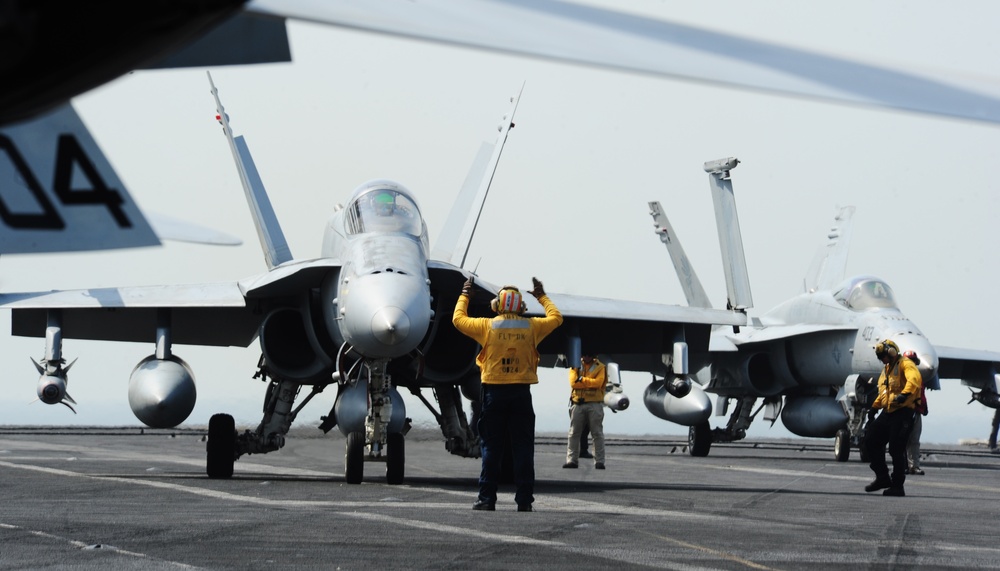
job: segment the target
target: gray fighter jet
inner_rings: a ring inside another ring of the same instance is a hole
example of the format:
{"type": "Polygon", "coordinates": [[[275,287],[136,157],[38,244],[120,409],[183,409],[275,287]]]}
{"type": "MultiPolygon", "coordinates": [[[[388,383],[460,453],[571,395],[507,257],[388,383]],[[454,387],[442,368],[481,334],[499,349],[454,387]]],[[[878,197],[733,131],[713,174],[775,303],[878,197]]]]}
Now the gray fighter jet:
{"type": "MultiPolygon", "coordinates": [[[[707,352],[692,351],[690,367],[695,383],[687,396],[647,402],[647,409],[660,418],[689,426],[689,454],[706,457],[713,442],[742,440],[755,417],[763,410],[765,420],[776,421],[779,415],[785,427],[798,436],[835,439],[834,450],[837,461],[847,461],[851,447],[858,447],[864,460],[864,428],[882,366],[875,356],[874,346],[882,340],[893,340],[903,353],[915,358],[927,389],[940,390],[940,379],[957,379],[974,390],[973,399],[994,408],[1000,405],[995,377],[1000,366],[1000,352],[945,347],[933,344],[899,309],[891,286],[873,275],[845,276],[854,207],[840,208],[824,245],[820,248],[804,280],[804,292],[754,319],[744,328],[714,327],[707,352]],[[731,402],[736,402],[725,426],[712,429],[708,421],[713,406],[706,393],[716,394],[715,414],[725,416],[731,402]],[[664,405],[678,407],[687,402],[683,418],[664,405]]],[[[752,305],[730,173],[739,161],[732,158],[707,163],[729,293],[728,308],[745,313],[752,305]]],[[[712,306],[659,202],[648,203],[657,235],[667,248],[689,304],[695,308],[712,306]]]]}

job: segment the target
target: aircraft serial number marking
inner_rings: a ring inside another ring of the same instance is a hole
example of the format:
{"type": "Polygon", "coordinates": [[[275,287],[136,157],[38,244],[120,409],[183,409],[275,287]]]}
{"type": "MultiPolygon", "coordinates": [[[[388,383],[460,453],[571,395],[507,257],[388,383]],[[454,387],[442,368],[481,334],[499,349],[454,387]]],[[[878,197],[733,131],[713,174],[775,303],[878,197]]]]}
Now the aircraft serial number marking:
{"type": "MultiPolygon", "coordinates": [[[[131,228],[132,224],[121,207],[124,201],[119,193],[107,185],[73,134],[61,134],[58,139],[53,180],[53,191],[61,203],[66,206],[85,205],[105,205],[120,228],[131,228]],[[89,182],[90,188],[71,188],[75,166],[89,182]]],[[[66,227],[65,222],[12,139],[0,134],[0,160],[6,160],[12,167],[18,178],[25,184],[41,213],[13,213],[0,191],[0,220],[10,228],[61,230],[66,227]]],[[[14,189],[6,188],[1,190],[9,192],[14,189]]]]}

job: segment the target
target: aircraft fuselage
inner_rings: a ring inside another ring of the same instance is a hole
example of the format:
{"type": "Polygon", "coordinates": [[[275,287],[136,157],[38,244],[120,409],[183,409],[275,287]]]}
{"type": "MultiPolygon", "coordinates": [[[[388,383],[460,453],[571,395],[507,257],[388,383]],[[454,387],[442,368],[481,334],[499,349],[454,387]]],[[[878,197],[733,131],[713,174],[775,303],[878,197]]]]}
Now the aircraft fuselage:
{"type": "Polygon", "coordinates": [[[323,256],[340,259],[342,265],[336,281],[328,280],[322,294],[328,330],[338,332],[357,354],[367,359],[391,359],[404,356],[416,349],[427,333],[432,317],[426,228],[414,201],[404,187],[387,181],[373,181],[357,189],[347,207],[337,212],[328,225],[323,256]]]}

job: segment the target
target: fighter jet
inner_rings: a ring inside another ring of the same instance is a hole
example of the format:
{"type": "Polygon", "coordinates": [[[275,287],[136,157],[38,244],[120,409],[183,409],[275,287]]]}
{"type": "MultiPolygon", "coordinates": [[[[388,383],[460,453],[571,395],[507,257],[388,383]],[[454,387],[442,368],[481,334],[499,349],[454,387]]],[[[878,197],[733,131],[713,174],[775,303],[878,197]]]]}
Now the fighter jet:
{"type": "MultiPolygon", "coordinates": [[[[478,346],[451,326],[451,317],[463,283],[474,273],[463,268],[478,219],[489,213],[483,209],[492,176],[511,128],[518,96],[499,126],[496,143],[484,145],[446,223],[442,239],[431,252],[427,229],[414,193],[396,181],[376,180],[363,183],[334,211],[326,224],[321,258],[304,260],[293,257],[243,136],[235,136],[213,82],[217,116],[231,150],[258,233],[268,272],[231,283],[2,294],[0,306],[12,309],[12,334],[46,339],[45,359],[36,365],[42,374],[38,391],[50,405],[66,401],[63,339],[154,342],[155,352],[138,363],[129,381],[129,404],[138,419],[151,427],[171,427],[185,421],[194,407],[196,392],[193,369],[172,351],[174,344],[245,347],[259,341],[261,356],[255,377],[268,381],[263,417],[256,429],[238,433],[232,416],[221,412],[209,419],[206,470],[210,478],[230,478],[238,457],[280,450],[290,427],[308,402],[328,387],[337,387],[335,402],[326,415],[316,415],[324,432],[336,427],[347,437],[345,461],[346,482],[361,483],[366,462],[384,462],[388,484],[404,481],[404,438],[409,426],[400,389],[410,390],[431,410],[440,425],[447,450],[458,456],[479,457],[478,437],[465,414],[462,395],[474,406],[479,399],[478,346]],[[438,410],[422,395],[421,389],[432,389],[438,410]],[[296,403],[303,387],[310,392],[296,403]]],[[[546,367],[578,362],[583,341],[607,351],[620,351],[625,361],[636,355],[643,369],[661,375],[657,386],[662,397],[685,394],[691,384],[683,367],[688,344],[706,350],[712,324],[744,325],[746,316],[726,311],[551,294],[565,322],[540,348],[546,367]]],[[[499,287],[475,276],[477,289],[469,313],[485,316],[499,287]]],[[[620,393],[611,392],[609,406],[625,407],[620,393]]],[[[540,305],[529,299],[529,312],[541,313],[540,305]]]]}
{"type": "MultiPolygon", "coordinates": [[[[707,456],[713,443],[741,440],[758,413],[764,410],[764,419],[773,422],[779,417],[787,429],[798,436],[834,439],[834,455],[839,462],[848,460],[851,447],[858,447],[864,460],[864,428],[882,366],[875,356],[874,346],[884,340],[893,340],[904,353],[916,358],[926,389],[939,390],[941,379],[955,379],[978,390],[973,399],[993,408],[998,404],[996,377],[1000,361],[999,352],[951,348],[933,344],[898,307],[892,288],[883,280],[871,275],[845,276],[854,207],[839,208],[835,221],[807,273],[802,293],[755,319],[745,328],[714,327],[707,352],[691,352],[692,390],[684,398],[668,397],[665,402],[674,406],[686,401],[688,414],[682,418],[663,407],[661,401],[646,402],[649,411],[662,419],[689,426],[689,453],[694,456],[707,456]],[[730,402],[736,402],[725,426],[712,429],[708,421],[713,406],[705,393],[716,395],[715,415],[726,416],[730,402]]],[[[740,161],[730,158],[706,163],[715,208],[728,291],[728,309],[746,313],[752,306],[730,172],[740,161]]],[[[657,235],[667,248],[689,304],[696,307],[712,306],[659,202],[648,203],[657,235]]]]}

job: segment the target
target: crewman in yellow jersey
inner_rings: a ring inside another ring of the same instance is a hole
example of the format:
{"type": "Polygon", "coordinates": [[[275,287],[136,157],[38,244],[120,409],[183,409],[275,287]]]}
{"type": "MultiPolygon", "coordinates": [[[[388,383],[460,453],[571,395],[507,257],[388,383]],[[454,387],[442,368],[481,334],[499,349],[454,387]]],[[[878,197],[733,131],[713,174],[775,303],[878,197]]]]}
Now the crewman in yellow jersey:
{"type": "Polygon", "coordinates": [[[877,410],[882,409],[881,415],[867,423],[865,438],[870,467],[875,474],[875,479],[865,487],[866,493],[884,489],[884,496],[905,496],[904,483],[908,467],[906,447],[920,400],[923,385],[921,373],[913,362],[902,354],[897,344],[891,340],[883,340],[875,346],[876,357],[884,364],[878,383],[878,394],[869,413],[871,418],[877,410]],[[892,460],[893,469],[890,475],[885,459],[886,443],[892,460]]]}
{"type": "Polygon", "coordinates": [[[453,323],[457,330],[475,340],[482,348],[475,361],[481,372],[481,409],[478,425],[481,440],[482,460],[479,495],[473,506],[474,510],[494,511],[505,441],[509,438],[513,459],[513,472],[516,489],[515,498],[518,511],[532,512],[534,477],[534,444],[535,418],[529,386],[538,382],[537,369],[539,358],[537,345],[563,322],[562,315],[545,293],[541,282],[533,277],[533,288],[530,292],[545,309],[545,317],[525,317],[526,306],[517,287],[505,285],[491,302],[491,309],[498,314],[491,318],[473,318],[468,316],[468,305],[473,292],[472,278],[466,281],[453,313],[453,323]]]}
{"type": "Polygon", "coordinates": [[[581,447],[585,446],[579,435],[587,430],[593,435],[594,447],[595,469],[605,470],[605,445],[603,428],[604,410],[604,402],[607,378],[606,366],[589,353],[582,353],[580,367],[569,368],[569,380],[571,391],[570,427],[569,431],[566,462],[562,467],[573,469],[578,467],[578,461],[581,456],[581,447]]]}

